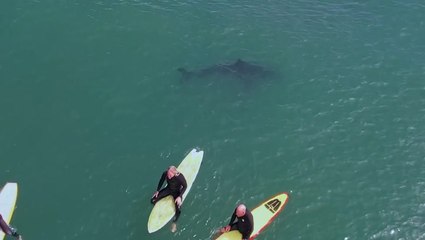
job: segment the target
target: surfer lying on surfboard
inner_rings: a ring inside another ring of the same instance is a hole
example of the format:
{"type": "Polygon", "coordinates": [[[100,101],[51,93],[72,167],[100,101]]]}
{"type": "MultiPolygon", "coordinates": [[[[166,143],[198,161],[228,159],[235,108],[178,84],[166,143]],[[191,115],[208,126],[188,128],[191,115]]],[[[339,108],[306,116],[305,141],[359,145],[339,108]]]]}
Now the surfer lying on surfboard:
{"type": "Polygon", "coordinates": [[[154,194],[151,200],[151,203],[155,204],[156,202],[165,197],[171,195],[174,199],[176,210],[175,216],[173,220],[174,223],[172,231],[174,232],[176,229],[175,223],[179,217],[181,212],[180,207],[182,203],[182,197],[187,187],[186,180],[182,173],[178,172],[175,166],[170,166],[167,170],[163,172],[158,185],[157,190],[154,194]],[[166,187],[162,189],[161,188],[165,180],[167,181],[166,187]]]}
{"type": "Polygon", "coordinates": [[[21,237],[19,233],[13,228],[8,225],[4,220],[1,214],[0,215],[0,229],[7,235],[15,237],[17,239],[21,239],[21,237]]]}
{"type": "Polygon", "coordinates": [[[254,227],[253,215],[252,214],[246,207],[244,204],[239,204],[236,208],[230,220],[229,224],[221,229],[222,233],[231,231],[232,230],[237,230],[242,234],[242,238],[243,240],[247,240],[249,239],[254,227]],[[234,222],[236,219],[237,218],[237,222],[234,222]]]}

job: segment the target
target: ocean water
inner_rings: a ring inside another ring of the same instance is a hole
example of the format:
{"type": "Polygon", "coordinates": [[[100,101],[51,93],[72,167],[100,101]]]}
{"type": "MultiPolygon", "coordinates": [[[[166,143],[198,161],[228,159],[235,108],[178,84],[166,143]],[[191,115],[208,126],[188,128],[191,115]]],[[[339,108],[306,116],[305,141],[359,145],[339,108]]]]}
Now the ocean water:
{"type": "Polygon", "coordinates": [[[250,208],[278,192],[289,192],[290,199],[285,209],[257,239],[319,239],[364,240],[387,239],[408,240],[425,239],[425,4],[419,0],[357,1],[283,1],[271,0],[265,1],[215,0],[211,1],[73,0],[2,0],[0,6],[0,182],[17,181],[20,187],[17,207],[12,222],[26,239],[162,239],[210,239],[216,229],[226,224],[236,204],[243,202],[250,208]],[[203,166],[183,206],[177,233],[171,233],[168,226],[153,234],[147,234],[147,220],[152,207],[149,202],[162,172],[168,165],[177,165],[194,146],[205,151],[203,166]],[[203,79],[184,80],[176,69],[183,66],[191,71],[240,59],[259,65],[274,72],[273,77],[256,79],[248,83],[239,78],[216,75],[203,79]]]}

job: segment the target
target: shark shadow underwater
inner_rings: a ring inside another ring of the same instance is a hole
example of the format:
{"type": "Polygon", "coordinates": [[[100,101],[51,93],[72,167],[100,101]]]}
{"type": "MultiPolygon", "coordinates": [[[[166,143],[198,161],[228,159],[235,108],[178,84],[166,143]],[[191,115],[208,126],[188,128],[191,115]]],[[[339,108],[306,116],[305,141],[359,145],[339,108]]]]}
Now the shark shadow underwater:
{"type": "Polygon", "coordinates": [[[275,73],[259,65],[247,62],[238,58],[235,62],[227,64],[218,64],[208,67],[197,70],[190,71],[182,67],[177,69],[182,75],[182,80],[197,79],[201,79],[217,76],[221,77],[222,75],[231,79],[239,79],[245,82],[250,82],[258,80],[261,80],[272,77],[275,73]]]}

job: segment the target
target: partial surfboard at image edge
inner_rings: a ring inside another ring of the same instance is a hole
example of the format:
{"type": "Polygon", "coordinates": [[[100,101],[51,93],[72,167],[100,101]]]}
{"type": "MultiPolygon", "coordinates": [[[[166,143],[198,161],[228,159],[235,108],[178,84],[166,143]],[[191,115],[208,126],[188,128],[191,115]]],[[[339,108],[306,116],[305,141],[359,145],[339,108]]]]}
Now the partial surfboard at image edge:
{"type": "MultiPolygon", "coordinates": [[[[18,192],[18,184],[9,182],[4,185],[0,192],[0,212],[5,222],[8,224],[10,223],[15,209],[18,192]]],[[[5,235],[5,233],[1,231],[0,232],[0,239],[4,239],[5,235]]]]}

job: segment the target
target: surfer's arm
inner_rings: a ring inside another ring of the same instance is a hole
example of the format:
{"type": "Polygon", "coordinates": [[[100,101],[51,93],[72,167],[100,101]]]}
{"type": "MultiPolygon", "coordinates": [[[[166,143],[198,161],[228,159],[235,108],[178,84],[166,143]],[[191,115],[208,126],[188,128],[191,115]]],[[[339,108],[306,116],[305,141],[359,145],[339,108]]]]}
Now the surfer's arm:
{"type": "Polygon", "coordinates": [[[248,210],[246,210],[246,214],[248,219],[249,229],[251,229],[251,231],[253,230],[254,226],[254,222],[252,213],[248,210]]]}
{"type": "Polygon", "coordinates": [[[157,187],[157,191],[159,191],[161,188],[165,180],[167,174],[167,170],[166,172],[165,170],[161,177],[159,183],[157,187]]]}
{"type": "Polygon", "coordinates": [[[232,224],[236,218],[236,208],[234,212],[235,213],[233,213],[229,223],[228,225],[230,225],[228,226],[232,225],[232,224]]]}
{"type": "Polygon", "coordinates": [[[230,231],[232,228],[233,223],[236,218],[236,208],[232,215],[230,221],[228,225],[220,229],[222,230],[220,230],[222,233],[230,231]]]}
{"type": "Polygon", "coordinates": [[[180,195],[181,199],[184,193],[187,188],[187,183],[185,178],[183,174],[180,174],[179,177],[180,182],[182,186],[181,185],[180,195]]]}

